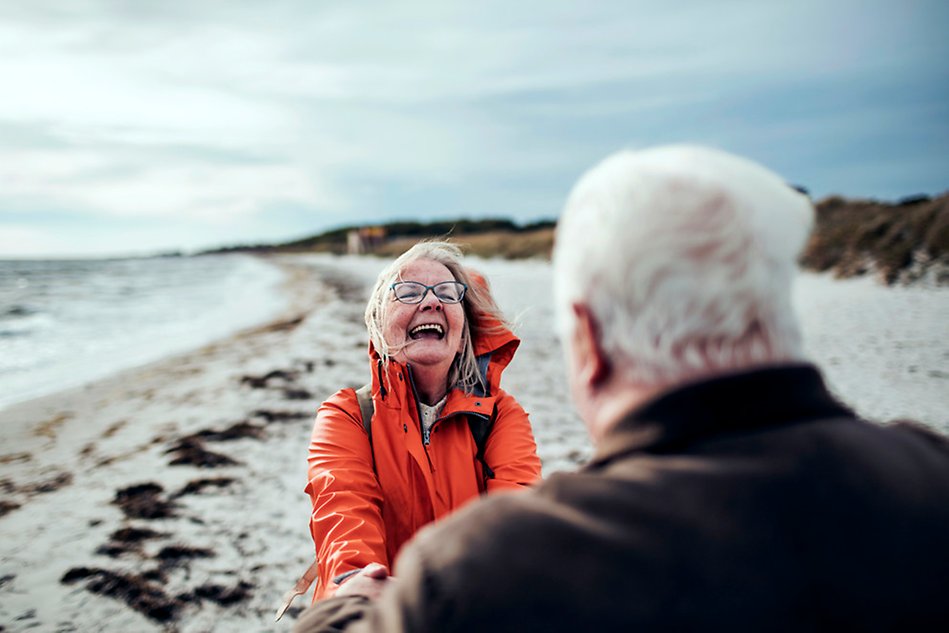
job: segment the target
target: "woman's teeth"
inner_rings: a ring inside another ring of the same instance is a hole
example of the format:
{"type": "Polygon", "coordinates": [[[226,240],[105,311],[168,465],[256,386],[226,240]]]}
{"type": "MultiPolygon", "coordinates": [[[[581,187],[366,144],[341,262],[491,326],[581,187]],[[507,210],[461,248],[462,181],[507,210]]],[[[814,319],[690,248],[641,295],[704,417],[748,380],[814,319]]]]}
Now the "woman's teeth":
{"type": "Polygon", "coordinates": [[[409,336],[414,339],[429,333],[437,335],[438,339],[444,337],[444,331],[441,325],[437,324],[421,324],[409,331],[409,336]]]}

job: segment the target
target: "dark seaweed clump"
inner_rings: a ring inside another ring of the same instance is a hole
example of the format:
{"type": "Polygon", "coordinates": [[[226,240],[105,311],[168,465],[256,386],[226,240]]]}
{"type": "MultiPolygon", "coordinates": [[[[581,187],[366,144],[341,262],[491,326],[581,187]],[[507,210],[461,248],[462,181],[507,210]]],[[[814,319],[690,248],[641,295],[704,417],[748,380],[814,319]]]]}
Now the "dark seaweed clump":
{"type": "Polygon", "coordinates": [[[90,592],[123,601],[130,607],[149,618],[161,623],[165,623],[176,620],[185,602],[169,596],[157,585],[139,575],[119,573],[99,568],[78,567],[70,569],[61,579],[62,584],[71,584],[81,581],[86,581],[85,588],[90,592]]]}
{"type": "Polygon", "coordinates": [[[173,568],[178,567],[191,560],[198,558],[210,558],[215,555],[213,550],[205,548],[197,548],[179,544],[167,546],[161,549],[155,557],[164,569],[173,568]]]}
{"type": "Polygon", "coordinates": [[[197,587],[188,594],[182,594],[179,598],[183,600],[207,600],[226,607],[243,601],[247,599],[251,596],[251,589],[255,586],[245,581],[240,581],[235,587],[225,587],[221,585],[213,584],[207,584],[197,587]]]}
{"type": "Polygon", "coordinates": [[[103,555],[115,558],[127,553],[132,553],[141,554],[141,544],[146,540],[168,536],[167,534],[158,532],[147,528],[126,527],[118,530],[112,533],[108,542],[100,546],[96,551],[97,554],[103,555]]]}
{"type": "Polygon", "coordinates": [[[154,519],[171,518],[176,516],[176,504],[162,497],[163,489],[159,484],[149,482],[131,486],[117,491],[113,503],[121,508],[126,517],[150,520],[154,519]]]}
{"type": "Polygon", "coordinates": [[[259,409],[254,411],[252,415],[263,419],[268,423],[279,422],[285,422],[311,418],[314,415],[310,412],[291,411],[259,409]]]}
{"type": "Polygon", "coordinates": [[[225,466],[237,465],[239,462],[225,455],[208,450],[200,440],[194,437],[187,437],[178,441],[165,452],[174,455],[174,459],[169,464],[174,466],[181,465],[188,465],[203,468],[215,468],[225,466]]]}
{"type": "Polygon", "coordinates": [[[204,429],[190,436],[181,439],[183,440],[195,438],[207,441],[229,441],[246,438],[259,439],[263,436],[263,428],[259,426],[246,421],[240,421],[223,430],[208,429],[204,429]]]}
{"type": "Polygon", "coordinates": [[[246,385],[253,389],[258,389],[269,388],[271,381],[278,381],[286,384],[295,382],[299,376],[299,372],[292,370],[280,370],[278,369],[261,376],[249,375],[242,376],[240,380],[242,385],[246,385]]]}
{"type": "Polygon", "coordinates": [[[71,484],[73,480],[73,474],[66,472],[62,472],[46,480],[24,488],[23,491],[32,494],[43,494],[56,491],[63,487],[71,484]]]}
{"type": "MultiPolygon", "coordinates": [[[[310,391],[295,386],[295,383],[300,376],[300,372],[292,369],[287,370],[277,369],[262,375],[245,375],[240,378],[240,384],[255,389],[265,389],[277,387],[281,389],[286,400],[311,400],[314,396],[310,391]],[[271,383],[278,383],[277,386],[271,383]]],[[[312,363],[307,367],[312,369],[312,363]]]]}
{"type": "Polygon", "coordinates": [[[228,477],[218,477],[214,478],[205,478],[193,480],[189,482],[178,491],[174,496],[178,497],[195,494],[199,494],[208,488],[215,488],[220,489],[228,487],[233,484],[236,480],[228,477]]]}

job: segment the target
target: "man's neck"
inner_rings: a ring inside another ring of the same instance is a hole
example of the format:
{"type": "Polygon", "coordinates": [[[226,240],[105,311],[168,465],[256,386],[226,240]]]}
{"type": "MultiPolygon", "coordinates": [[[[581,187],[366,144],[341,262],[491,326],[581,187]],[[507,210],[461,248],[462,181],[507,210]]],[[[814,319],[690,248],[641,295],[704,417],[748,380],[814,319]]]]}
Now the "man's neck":
{"type": "Polygon", "coordinates": [[[594,444],[598,443],[606,434],[610,430],[632,411],[637,408],[663,391],[662,387],[645,387],[625,382],[618,382],[603,388],[592,402],[587,417],[588,429],[594,444]]]}

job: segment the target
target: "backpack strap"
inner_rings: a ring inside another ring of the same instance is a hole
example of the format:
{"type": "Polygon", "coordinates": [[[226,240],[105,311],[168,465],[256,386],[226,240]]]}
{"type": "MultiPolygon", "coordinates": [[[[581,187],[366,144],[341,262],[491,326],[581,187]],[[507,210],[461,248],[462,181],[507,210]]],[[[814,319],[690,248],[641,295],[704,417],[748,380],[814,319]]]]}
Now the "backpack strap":
{"type": "Polygon", "coordinates": [[[490,417],[474,416],[467,416],[468,425],[476,444],[477,450],[476,458],[481,464],[485,482],[489,479],[495,478],[494,472],[486,462],[484,454],[487,441],[492,429],[495,415],[493,413],[490,417]]]}
{"type": "Polygon", "coordinates": [[[355,390],[360,410],[363,426],[369,439],[371,448],[372,442],[371,423],[374,412],[374,405],[372,400],[371,387],[371,383],[368,383],[355,390]]]}

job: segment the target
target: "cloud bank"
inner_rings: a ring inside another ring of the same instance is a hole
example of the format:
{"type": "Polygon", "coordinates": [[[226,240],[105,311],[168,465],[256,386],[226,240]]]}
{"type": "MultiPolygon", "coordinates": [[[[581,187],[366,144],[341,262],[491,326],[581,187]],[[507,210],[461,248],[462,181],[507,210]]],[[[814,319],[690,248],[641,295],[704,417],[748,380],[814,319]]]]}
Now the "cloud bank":
{"type": "Polygon", "coordinates": [[[0,137],[0,257],[132,253],[289,239],[342,224],[400,218],[507,216],[523,220],[555,216],[572,181],[591,163],[619,147],[683,141],[711,144],[751,156],[821,196],[831,193],[888,198],[949,189],[949,46],[943,32],[949,10],[943,2],[707,3],[602,2],[443,3],[169,2],[162,3],[58,2],[45,0],[0,7],[0,137]]]}

